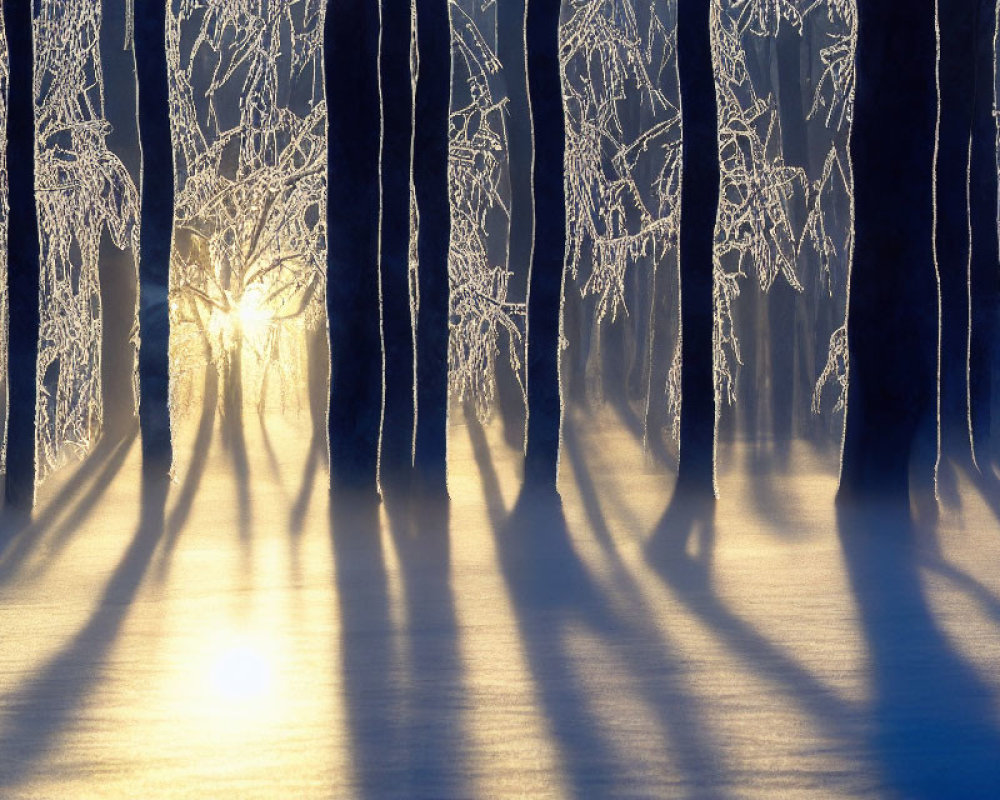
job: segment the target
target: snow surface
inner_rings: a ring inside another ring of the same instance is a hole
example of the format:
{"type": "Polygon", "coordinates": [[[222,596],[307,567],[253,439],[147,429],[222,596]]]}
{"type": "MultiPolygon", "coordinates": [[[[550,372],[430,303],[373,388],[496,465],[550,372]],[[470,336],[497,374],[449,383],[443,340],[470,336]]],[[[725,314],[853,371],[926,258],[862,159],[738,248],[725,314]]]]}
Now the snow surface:
{"type": "Polygon", "coordinates": [[[672,477],[642,454],[641,444],[611,417],[571,415],[562,462],[561,499],[517,498],[519,457],[505,445],[501,430],[455,413],[451,441],[451,509],[425,508],[415,515],[393,504],[327,508],[323,456],[314,447],[307,414],[269,417],[263,425],[247,411],[247,468],[233,462],[209,416],[179,432],[182,468],[164,503],[141,489],[137,440],[105,449],[79,470],[65,470],[46,484],[34,526],[0,539],[0,798],[547,797],[834,798],[838,797],[987,798],[1000,796],[1000,534],[995,497],[961,470],[945,468],[939,519],[922,508],[914,525],[885,511],[837,512],[832,457],[797,443],[785,472],[744,444],[723,452],[719,503],[671,502],[672,477]]]}

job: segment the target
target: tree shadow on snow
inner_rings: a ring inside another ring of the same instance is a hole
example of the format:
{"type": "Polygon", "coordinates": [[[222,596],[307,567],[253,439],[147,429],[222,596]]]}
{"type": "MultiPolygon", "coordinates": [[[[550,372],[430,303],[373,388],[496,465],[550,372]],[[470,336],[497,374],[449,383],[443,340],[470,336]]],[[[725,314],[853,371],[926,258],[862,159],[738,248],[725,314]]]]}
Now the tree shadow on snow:
{"type": "Polygon", "coordinates": [[[141,587],[154,554],[162,539],[168,482],[163,478],[143,480],[140,518],[135,533],[110,577],[89,620],[52,658],[35,670],[26,685],[4,696],[5,713],[0,731],[0,788],[14,789],[27,778],[41,769],[45,759],[59,744],[60,736],[80,715],[104,677],[110,655],[141,587]]]}
{"type": "Polygon", "coordinates": [[[646,547],[647,559],[693,614],[709,626],[725,645],[795,702],[847,751],[860,750],[858,756],[873,767],[888,795],[920,800],[945,797],[1000,797],[1000,731],[995,694],[947,640],[933,616],[921,581],[920,568],[933,569],[969,593],[995,617],[998,611],[997,600],[978,583],[939,560],[920,554],[921,537],[907,511],[883,506],[840,503],[838,510],[838,529],[850,585],[854,593],[870,660],[872,701],[859,704],[841,698],[775,642],[768,639],[726,606],[713,589],[711,555],[715,538],[713,497],[677,491],[646,547]]]}
{"type": "Polygon", "coordinates": [[[69,539],[95,509],[110,484],[120,471],[137,437],[138,420],[119,435],[104,436],[56,493],[33,518],[7,514],[0,508],[0,582],[10,581],[44,542],[50,560],[68,543],[69,539]],[[65,517],[58,526],[53,527],[61,515],[65,517]]]}
{"type": "MultiPolygon", "coordinates": [[[[860,729],[857,717],[858,709],[846,701],[793,657],[786,649],[763,634],[729,607],[719,595],[714,585],[712,564],[716,538],[715,519],[716,500],[712,495],[678,486],[660,521],[645,545],[645,553],[648,563],[661,577],[688,611],[714,633],[727,649],[819,724],[824,733],[853,751],[860,729]]],[[[794,608],[794,598],[788,601],[794,608]]]]}
{"type": "Polygon", "coordinates": [[[403,712],[399,682],[399,653],[392,626],[388,580],[380,530],[378,500],[372,497],[353,497],[344,493],[331,497],[330,515],[340,626],[341,680],[351,735],[355,790],[358,797],[375,798],[388,794],[405,769],[399,755],[401,748],[396,722],[403,712]]]}
{"type": "Polygon", "coordinates": [[[351,735],[356,795],[367,798],[394,796],[431,797],[466,797],[461,711],[467,704],[457,643],[458,632],[450,581],[448,510],[447,501],[417,500],[408,496],[393,497],[388,512],[391,542],[401,571],[405,617],[400,630],[395,625],[384,546],[390,541],[381,534],[378,498],[338,492],[331,498],[331,520],[341,631],[342,682],[351,735]]]}
{"type": "MultiPolygon", "coordinates": [[[[573,797],[617,797],[636,781],[641,758],[624,763],[625,754],[615,748],[615,730],[605,733],[608,721],[597,716],[591,700],[615,690],[594,692],[579,679],[582,670],[599,682],[622,670],[672,750],[682,775],[670,779],[692,788],[700,798],[726,797],[713,745],[699,725],[697,703],[682,690],[685,677],[679,661],[671,658],[652,620],[652,611],[645,603],[618,558],[598,505],[587,511],[598,516],[595,533],[607,554],[616,560],[616,578],[631,606],[628,614],[615,612],[610,599],[590,575],[571,542],[559,495],[524,487],[510,514],[506,513],[485,435],[473,415],[467,415],[469,432],[484,488],[485,498],[494,531],[502,573],[516,613],[521,642],[573,797]],[[606,670],[575,653],[571,633],[581,628],[600,639],[609,660],[606,670]]],[[[634,721],[615,718],[614,727],[634,721]]]]}
{"type": "Polygon", "coordinates": [[[390,497],[386,503],[393,546],[401,569],[406,610],[406,649],[409,655],[409,688],[402,721],[408,766],[406,781],[399,787],[410,796],[467,797],[471,791],[464,782],[464,731],[461,712],[466,703],[464,676],[458,646],[458,627],[451,581],[449,524],[450,508],[446,498],[423,496],[416,492],[408,497],[390,497]]]}
{"type": "Polygon", "coordinates": [[[849,579],[856,599],[870,658],[872,697],[868,730],[869,748],[881,768],[885,782],[900,796],[918,800],[947,797],[1000,797],[1000,731],[995,693],[950,643],[934,617],[921,581],[917,532],[906,508],[872,504],[842,504],[838,509],[838,527],[849,579]]]}

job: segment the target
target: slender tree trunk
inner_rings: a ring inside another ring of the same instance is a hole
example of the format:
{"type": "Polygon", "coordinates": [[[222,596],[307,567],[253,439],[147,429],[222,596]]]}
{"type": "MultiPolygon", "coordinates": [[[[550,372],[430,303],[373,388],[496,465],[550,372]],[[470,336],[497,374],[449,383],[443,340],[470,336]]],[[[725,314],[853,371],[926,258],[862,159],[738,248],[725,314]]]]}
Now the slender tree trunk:
{"type": "Polygon", "coordinates": [[[940,16],[940,126],[936,172],[937,199],[936,250],[941,292],[940,417],[942,450],[950,455],[971,459],[971,445],[968,421],[969,405],[967,374],[968,364],[970,237],[969,188],[975,73],[975,32],[978,0],[954,0],[940,16]]]}
{"type": "Polygon", "coordinates": [[[557,474],[561,420],[561,404],[559,374],[559,335],[566,241],[564,170],[565,128],[559,60],[560,0],[528,0],[526,19],[527,72],[533,137],[534,240],[528,289],[527,356],[528,411],[524,479],[526,487],[555,491],[557,474]]]}
{"type": "Polygon", "coordinates": [[[448,256],[450,239],[450,204],[448,190],[448,129],[450,86],[450,26],[447,0],[416,0],[418,67],[415,101],[413,175],[419,221],[418,240],[418,269],[419,303],[417,327],[417,426],[415,442],[415,476],[423,489],[432,494],[446,495],[449,306],[448,256]]]}
{"type": "MultiPolygon", "coordinates": [[[[795,359],[796,347],[809,347],[808,343],[797,341],[797,309],[800,299],[798,293],[780,275],[772,288],[769,300],[769,315],[771,326],[771,431],[779,451],[783,451],[793,434],[793,418],[795,414],[795,359]]],[[[783,157],[786,165],[808,170],[808,144],[801,81],[801,55],[802,35],[787,22],[783,22],[777,36],[778,99],[781,124],[783,157]]],[[[790,210],[793,232],[801,232],[806,208],[797,201],[790,210]]],[[[803,391],[805,398],[811,398],[811,382],[807,376],[803,391]]],[[[800,279],[803,274],[803,258],[798,265],[800,279]]]]}
{"type": "Polygon", "coordinates": [[[934,0],[912,0],[906,4],[871,0],[860,0],[856,95],[851,150],[855,181],[855,245],[850,298],[849,341],[851,367],[848,411],[840,494],[841,498],[876,497],[900,503],[907,503],[909,471],[921,426],[933,427],[936,404],[937,295],[933,251],[934,151],[937,101],[935,86],[936,49],[934,0]]]}
{"type": "MultiPolygon", "coordinates": [[[[531,138],[531,115],[528,98],[525,44],[525,20],[526,0],[505,0],[497,5],[497,54],[502,66],[507,88],[507,104],[504,119],[508,154],[508,170],[510,185],[509,226],[507,268],[512,275],[521,278],[529,274],[533,233],[533,202],[531,184],[532,143],[531,138]]],[[[526,408],[522,391],[509,367],[509,342],[502,336],[497,363],[498,400],[508,442],[512,444],[516,441],[523,447],[526,408]]]]}
{"type": "MultiPolygon", "coordinates": [[[[104,415],[102,435],[110,441],[118,441],[134,423],[136,412],[133,384],[136,354],[134,334],[137,323],[137,281],[135,253],[118,247],[105,230],[101,238],[99,270],[102,314],[102,388],[104,415]]],[[[137,186],[141,184],[141,156],[137,145],[135,64],[132,44],[127,41],[125,4],[120,0],[103,0],[101,27],[101,55],[105,93],[105,116],[110,126],[106,144],[122,161],[137,186]]]]}
{"type": "Polygon", "coordinates": [[[414,423],[414,349],[409,280],[410,218],[410,181],[413,114],[413,96],[410,67],[411,27],[411,0],[382,0],[380,68],[382,128],[381,163],[381,241],[380,268],[384,357],[384,395],[382,413],[380,479],[383,488],[407,485],[411,473],[414,423]]]}
{"type": "Polygon", "coordinates": [[[678,477],[678,485],[688,491],[707,494],[714,491],[714,434],[715,406],[713,376],[713,254],[719,190],[718,124],[711,44],[710,16],[712,3],[701,0],[678,0],[678,65],[682,111],[682,156],[680,258],[682,334],[682,407],[678,477]]]}
{"type": "Polygon", "coordinates": [[[170,134],[168,77],[165,39],[166,7],[164,0],[136,0],[134,17],[139,129],[142,158],[140,252],[139,256],[140,330],[139,374],[140,386],[140,421],[144,472],[149,477],[161,477],[169,471],[172,459],[169,407],[169,362],[168,351],[169,329],[168,294],[174,203],[173,153],[170,134]]]}
{"type": "Polygon", "coordinates": [[[987,456],[992,429],[991,408],[991,385],[997,356],[998,316],[1000,312],[1000,253],[998,249],[997,222],[998,183],[997,162],[997,126],[994,114],[994,48],[997,20],[994,0],[978,0],[979,9],[975,38],[975,98],[974,103],[970,199],[972,231],[971,289],[972,303],[970,368],[969,372],[971,415],[974,445],[977,457],[981,459],[987,456]]]}
{"type": "Polygon", "coordinates": [[[8,364],[9,406],[5,494],[7,504],[16,512],[29,513],[34,501],[35,479],[36,380],[39,328],[39,295],[40,247],[35,192],[35,126],[34,121],[32,0],[3,0],[5,31],[8,45],[9,71],[7,134],[7,162],[9,199],[8,236],[9,359],[8,364]]]}
{"type": "Polygon", "coordinates": [[[375,493],[381,400],[382,366],[378,296],[379,162],[380,120],[378,70],[379,0],[328,0],[324,31],[325,86],[328,109],[328,256],[327,301],[331,353],[329,425],[332,488],[375,493]]]}

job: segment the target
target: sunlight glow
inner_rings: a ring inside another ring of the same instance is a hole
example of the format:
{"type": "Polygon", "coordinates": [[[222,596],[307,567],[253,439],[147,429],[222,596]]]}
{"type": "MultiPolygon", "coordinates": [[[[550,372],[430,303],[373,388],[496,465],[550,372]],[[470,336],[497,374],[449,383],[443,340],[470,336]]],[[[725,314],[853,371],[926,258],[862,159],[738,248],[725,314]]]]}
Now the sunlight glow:
{"type": "Polygon", "coordinates": [[[236,303],[232,312],[238,319],[240,328],[246,338],[253,340],[265,334],[274,317],[274,311],[266,306],[265,292],[261,286],[255,285],[248,288],[242,295],[236,303]]]}
{"type": "Polygon", "coordinates": [[[210,682],[213,694],[220,699],[237,702],[261,699],[270,693],[273,681],[273,672],[271,662],[262,649],[250,642],[238,642],[220,650],[212,663],[210,671],[210,682]]]}
{"type": "Polygon", "coordinates": [[[266,334],[274,318],[274,311],[267,307],[263,288],[255,285],[247,289],[238,297],[229,291],[225,292],[226,306],[213,309],[209,323],[209,328],[212,335],[225,349],[230,350],[242,341],[256,342],[266,334]]]}

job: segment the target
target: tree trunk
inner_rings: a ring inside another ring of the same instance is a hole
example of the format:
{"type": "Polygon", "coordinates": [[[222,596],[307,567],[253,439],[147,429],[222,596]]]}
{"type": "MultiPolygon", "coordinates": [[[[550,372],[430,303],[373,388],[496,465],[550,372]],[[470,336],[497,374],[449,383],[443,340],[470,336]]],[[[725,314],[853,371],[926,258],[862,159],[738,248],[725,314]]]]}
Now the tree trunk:
{"type": "MultiPolygon", "coordinates": [[[[801,297],[781,275],[772,287],[768,300],[771,331],[771,433],[779,453],[784,453],[794,432],[793,421],[796,409],[795,348],[807,347],[809,343],[797,342],[797,308],[801,297]]],[[[801,33],[785,20],[778,33],[776,46],[778,77],[778,98],[782,137],[782,154],[786,165],[808,170],[808,143],[801,82],[801,33]]],[[[797,235],[802,230],[805,214],[804,205],[797,199],[789,210],[793,230],[797,235]]],[[[802,394],[807,398],[811,397],[811,377],[806,376],[802,394]]],[[[804,258],[799,258],[798,269],[801,283],[804,258]]]]}
{"type": "Polygon", "coordinates": [[[971,419],[975,452],[982,466],[988,456],[990,435],[997,436],[992,430],[991,407],[991,386],[997,357],[998,315],[1000,311],[1000,253],[998,249],[997,222],[998,183],[997,162],[997,127],[994,115],[994,45],[997,21],[994,3],[990,0],[978,0],[979,11],[975,38],[975,91],[972,142],[970,207],[972,228],[972,254],[970,275],[972,303],[970,368],[969,372],[971,419]]]}
{"type": "Polygon", "coordinates": [[[559,340],[566,240],[564,172],[565,128],[559,60],[560,0],[528,0],[526,19],[527,73],[534,146],[533,173],[534,207],[534,245],[529,276],[527,338],[527,375],[528,409],[524,480],[527,488],[555,491],[556,485],[561,419],[561,403],[559,377],[559,340]]]}
{"type": "MultiPolygon", "coordinates": [[[[840,494],[842,498],[874,497],[905,504],[909,495],[909,471],[921,428],[934,429],[936,382],[937,295],[933,251],[933,192],[936,109],[935,72],[936,52],[934,0],[914,0],[906,4],[860,0],[856,95],[851,151],[855,181],[855,245],[850,297],[849,342],[851,373],[840,494]]],[[[926,480],[927,463],[916,465],[926,480]]]]}
{"type": "Polygon", "coordinates": [[[682,342],[681,386],[682,390],[678,486],[696,493],[714,492],[715,408],[713,374],[713,253],[718,204],[719,168],[717,111],[711,45],[710,17],[712,4],[703,0],[678,0],[677,22],[678,66],[682,112],[682,162],[680,255],[682,342]]]}
{"type": "MultiPolygon", "coordinates": [[[[504,118],[506,135],[510,192],[507,270],[520,280],[529,274],[533,233],[533,202],[531,184],[532,143],[531,138],[531,114],[528,100],[525,43],[525,16],[526,0],[506,0],[497,5],[497,54],[502,66],[507,88],[507,104],[504,118]]],[[[509,341],[501,335],[497,360],[497,383],[498,401],[508,443],[524,447],[525,406],[522,391],[509,365],[509,341]]]]}
{"type": "Polygon", "coordinates": [[[169,362],[168,351],[169,329],[168,294],[174,202],[173,152],[170,133],[168,75],[165,38],[166,4],[163,0],[138,0],[135,9],[135,65],[137,78],[139,135],[143,158],[139,268],[140,324],[139,378],[140,384],[140,423],[144,472],[149,477],[162,477],[168,473],[172,459],[169,407],[169,362]]]}
{"type": "Polygon", "coordinates": [[[971,458],[967,372],[969,363],[968,347],[970,255],[969,178],[975,74],[975,31],[978,0],[956,0],[940,16],[940,123],[936,172],[937,199],[936,250],[941,297],[940,406],[941,442],[944,453],[967,460],[971,458]]]}
{"type": "Polygon", "coordinates": [[[416,0],[418,67],[415,101],[413,175],[419,221],[418,240],[418,269],[419,301],[417,331],[417,405],[415,451],[416,478],[423,490],[436,495],[446,495],[449,303],[448,258],[450,235],[450,204],[448,190],[448,133],[450,86],[450,27],[447,0],[416,0]]]}
{"type": "Polygon", "coordinates": [[[6,503],[17,513],[29,513],[34,501],[36,467],[35,452],[36,407],[37,392],[36,383],[39,325],[40,244],[35,196],[35,128],[34,121],[32,0],[4,0],[3,10],[9,60],[9,79],[7,116],[7,161],[9,204],[8,227],[8,370],[9,402],[5,493],[6,503]]]}
{"type": "MultiPolygon", "coordinates": [[[[100,247],[99,271],[102,315],[102,390],[104,414],[102,436],[112,442],[117,441],[134,425],[136,411],[133,384],[136,354],[134,334],[136,326],[137,296],[136,253],[118,248],[108,231],[103,231],[100,247]]],[[[119,157],[137,186],[141,185],[141,158],[137,144],[135,64],[132,44],[127,41],[125,8],[121,0],[104,0],[102,8],[101,33],[101,58],[105,90],[105,117],[110,125],[107,141],[108,148],[119,157]]]]}
{"type": "Polygon", "coordinates": [[[413,103],[410,65],[411,25],[410,0],[382,0],[380,73],[382,126],[381,164],[381,241],[380,266],[384,371],[384,394],[382,414],[380,480],[383,488],[407,485],[411,473],[414,423],[414,347],[409,284],[410,212],[410,185],[413,103]]]}
{"type": "Polygon", "coordinates": [[[378,72],[379,0],[328,0],[324,31],[325,86],[328,109],[328,197],[327,220],[328,244],[327,308],[330,331],[330,387],[329,430],[332,488],[375,494],[381,398],[382,372],[378,295],[379,161],[380,120],[378,72]]]}

